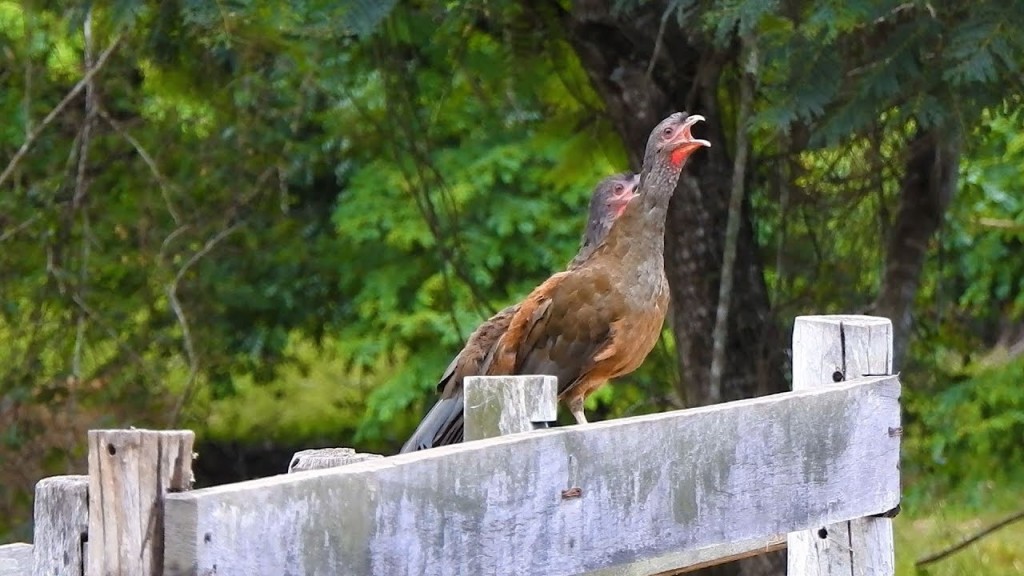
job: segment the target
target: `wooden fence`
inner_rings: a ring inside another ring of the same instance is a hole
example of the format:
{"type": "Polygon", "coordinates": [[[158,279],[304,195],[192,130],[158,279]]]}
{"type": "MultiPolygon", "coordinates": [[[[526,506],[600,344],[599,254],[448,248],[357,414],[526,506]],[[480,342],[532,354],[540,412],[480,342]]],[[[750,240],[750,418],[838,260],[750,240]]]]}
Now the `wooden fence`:
{"type": "Polygon", "coordinates": [[[339,449],[302,451],[293,458],[288,474],[191,491],[192,433],[188,431],[101,430],[89,432],[89,475],[45,478],[36,487],[34,543],[0,546],[0,576],[160,575],[412,574],[565,574],[620,575],[674,574],[772,550],[788,548],[789,575],[891,575],[895,569],[890,515],[899,505],[900,383],[891,372],[892,331],[888,319],[860,316],[797,317],[793,337],[793,391],[750,400],[583,425],[534,430],[535,424],[555,419],[555,381],[545,376],[475,378],[466,381],[467,443],[387,458],[339,449]]]}

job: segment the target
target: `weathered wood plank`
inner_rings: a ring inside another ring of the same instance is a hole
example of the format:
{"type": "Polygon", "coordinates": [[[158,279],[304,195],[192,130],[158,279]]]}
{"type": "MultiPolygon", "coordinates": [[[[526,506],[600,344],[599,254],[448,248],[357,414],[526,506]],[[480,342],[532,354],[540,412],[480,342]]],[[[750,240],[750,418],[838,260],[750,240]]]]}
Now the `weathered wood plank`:
{"type": "MultiPolygon", "coordinates": [[[[474,377],[466,379],[466,418],[474,420],[472,439],[501,436],[535,429],[537,423],[553,421],[557,416],[557,377],[503,376],[499,377],[474,377]]],[[[667,576],[695,570],[705,566],[718,564],[784,547],[785,535],[772,538],[730,543],[642,560],[628,565],[586,572],[584,576],[667,576]]]]}
{"type": "Polygon", "coordinates": [[[294,453],[288,468],[289,473],[332,468],[383,457],[379,454],[369,453],[360,453],[351,448],[345,447],[335,448],[307,449],[294,453]]]}
{"type": "Polygon", "coordinates": [[[32,576],[32,563],[33,545],[25,543],[14,543],[12,544],[0,545],[0,576],[32,576]]]}
{"type": "MultiPolygon", "coordinates": [[[[891,373],[893,342],[891,322],[885,318],[865,316],[803,316],[796,319],[793,337],[793,390],[812,389],[865,376],[891,373]]],[[[891,520],[887,518],[862,518],[789,534],[788,541],[788,576],[858,576],[865,574],[884,576],[894,574],[895,564],[891,520]]],[[[887,429],[885,442],[899,441],[899,422],[887,429]]],[[[898,461],[894,471],[898,476],[898,461]]]]}
{"type": "Polygon", "coordinates": [[[106,576],[112,574],[131,574],[137,576],[162,575],[164,553],[164,497],[169,492],[188,490],[192,484],[192,449],[195,435],[192,431],[128,430],[89,430],[89,548],[87,572],[90,576],[106,576]]]}
{"type": "Polygon", "coordinates": [[[553,376],[479,376],[467,377],[464,382],[464,440],[470,441],[529,431],[538,428],[535,424],[555,421],[557,417],[557,378],[553,376]]]}
{"type": "Polygon", "coordinates": [[[888,518],[858,518],[850,521],[851,544],[854,551],[863,551],[854,558],[853,570],[855,575],[866,574],[883,576],[895,574],[894,534],[892,520],[888,518]]]}
{"type": "Polygon", "coordinates": [[[686,566],[680,569],[673,569],[658,573],[652,576],[672,576],[697,571],[702,569],[727,563],[775,551],[784,550],[786,546],[786,538],[783,534],[772,538],[739,542],[702,549],[692,558],[687,559],[686,566]]]}
{"type": "Polygon", "coordinates": [[[803,392],[794,392],[688,410],[506,436],[363,462],[339,468],[285,475],[168,496],[166,500],[166,573],[227,575],[293,574],[573,574],[635,563],[639,560],[739,541],[752,540],[888,510],[898,501],[898,442],[883,432],[899,421],[898,382],[894,376],[803,392]]]}
{"type": "Polygon", "coordinates": [[[32,575],[37,576],[85,576],[85,551],[89,522],[88,495],[89,477],[84,475],[46,477],[37,483],[35,488],[33,541],[34,547],[32,575]]]}
{"type": "Polygon", "coordinates": [[[719,565],[744,558],[785,548],[786,538],[783,534],[770,538],[764,538],[734,542],[679,552],[640,561],[624,566],[618,566],[587,572],[582,576],[671,576],[693,572],[707,567],[719,565]]]}
{"type": "Polygon", "coordinates": [[[889,319],[877,317],[856,315],[829,315],[825,316],[800,316],[795,319],[793,338],[793,390],[802,390],[821,385],[853,380],[859,377],[891,374],[893,344],[891,323],[889,319]]]}

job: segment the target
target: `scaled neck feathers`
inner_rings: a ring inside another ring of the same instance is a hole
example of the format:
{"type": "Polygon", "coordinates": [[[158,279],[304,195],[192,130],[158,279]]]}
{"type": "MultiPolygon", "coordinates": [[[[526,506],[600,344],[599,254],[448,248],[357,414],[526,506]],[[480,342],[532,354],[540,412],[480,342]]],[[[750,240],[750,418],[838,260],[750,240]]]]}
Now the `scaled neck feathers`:
{"type": "Polygon", "coordinates": [[[665,223],[668,206],[678,181],[684,161],[677,166],[669,162],[667,158],[649,154],[652,158],[648,158],[642,171],[637,197],[628,204],[622,214],[612,227],[604,242],[594,252],[595,257],[603,253],[623,258],[629,254],[659,256],[663,253],[665,223]]]}

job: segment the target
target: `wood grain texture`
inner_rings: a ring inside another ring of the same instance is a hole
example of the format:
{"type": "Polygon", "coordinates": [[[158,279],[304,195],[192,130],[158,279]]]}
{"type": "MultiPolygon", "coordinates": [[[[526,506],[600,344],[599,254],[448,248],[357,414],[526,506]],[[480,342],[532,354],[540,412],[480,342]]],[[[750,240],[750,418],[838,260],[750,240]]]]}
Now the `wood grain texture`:
{"type": "MultiPolygon", "coordinates": [[[[471,400],[466,402],[466,413],[477,420],[490,420],[473,425],[482,433],[491,433],[495,437],[532,429],[533,422],[554,420],[557,416],[557,378],[530,376],[476,377],[469,387],[471,400]],[[511,423],[501,423],[502,416],[511,423]]],[[[663,556],[646,559],[626,565],[586,572],[585,576],[641,576],[678,574],[756,554],[785,547],[786,538],[782,535],[769,539],[736,542],[681,552],[674,552],[663,556]]],[[[484,439],[478,435],[476,439],[484,439]]]]}
{"type": "Polygon", "coordinates": [[[796,318],[793,335],[793,390],[802,390],[833,383],[837,381],[849,381],[868,375],[891,374],[893,345],[891,323],[888,319],[868,316],[846,315],[826,316],[801,316],[796,318]]]}
{"type": "Polygon", "coordinates": [[[550,376],[476,376],[464,378],[464,442],[535,430],[535,423],[556,421],[557,415],[557,378],[550,376]]]}
{"type": "Polygon", "coordinates": [[[192,483],[192,452],[194,433],[190,431],[155,431],[129,430],[89,430],[89,548],[87,572],[90,576],[126,575],[141,576],[163,575],[164,541],[164,500],[166,493],[190,490],[192,483]]]}
{"type": "Polygon", "coordinates": [[[85,576],[85,551],[89,520],[88,497],[89,477],[84,475],[46,477],[37,483],[35,489],[33,543],[34,541],[33,576],[85,576]]]}
{"type": "Polygon", "coordinates": [[[360,453],[351,448],[343,447],[337,448],[307,449],[294,453],[288,468],[288,473],[331,468],[383,457],[382,455],[370,453],[360,453]]]}
{"type": "MultiPolygon", "coordinates": [[[[892,371],[893,335],[891,322],[885,318],[865,316],[803,316],[796,319],[793,337],[793,390],[817,389],[837,382],[850,381],[867,375],[888,374],[892,371]]],[[[859,576],[865,574],[883,576],[894,574],[895,566],[891,518],[861,518],[835,524],[818,526],[808,531],[790,533],[788,539],[788,576],[859,576]]],[[[899,440],[899,434],[890,434],[886,443],[899,440]]],[[[899,429],[898,421],[890,428],[899,429]]],[[[898,477],[898,461],[894,471],[898,477]]]]}
{"type": "Polygon", "coordinates": [[[866,574],[882,576],[895,574],[894,534],[892,520],[888,518],[859,518],[850,521],[851,544],[855,552],[854,565],[855,574],[866,574]],[[855,551],[864,551],[858,556],[855,551]]]}
{"type": "Polygon", "coordinates": [[[748,541],[886,511],[898,502],[898,440],[885,433],[899,421],[899,383],[893,376],[801,392],[793,392],[694,409],[511,435],[358,463],[339,468],[279,476],[166,496],[166,566],[168,574],[267,575],[294,574],[577,574],[738,541],[748,541]]]}
{"type": "Polygon", "coordinates": [[[32,576],[32,567],[33,545],[25,543],[14,543],[12,544],[0,545],[0,576],[32,576]]]}
{"type": "Polygon", "coordinates": [[[672,553],[659,557],[642,560],[629,565],[619,566],[587,572],[582,576],[671,576],[688,573],[702,569],[769,552],[784,549],[786,544],[785,534],[769,538],[761,538],[734,542],[672,553]]]}

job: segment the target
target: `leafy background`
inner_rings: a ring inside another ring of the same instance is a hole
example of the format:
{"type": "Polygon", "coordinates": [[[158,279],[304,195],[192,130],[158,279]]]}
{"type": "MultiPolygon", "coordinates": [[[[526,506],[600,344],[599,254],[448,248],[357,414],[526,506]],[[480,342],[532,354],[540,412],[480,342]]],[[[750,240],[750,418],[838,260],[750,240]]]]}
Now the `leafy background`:
{"type": "MultiPolygon", "coordinates": [[[[544,18],[532,2],[177,2],[0,2],[0,153],[0,395],[0,541],[26,539],[30,533],[31,488],[44,475],[83,471],[85,430],[128,425],[195,428],[200,441],[199,482],[206,485],[280,472],[295,448],[336,444],[389,454],[399,448],[429,404],[436,377],[475,325],[561,267],[576,249],[590,187],[602,176],[629,167],[627,149],[562,20],[544,18]]],[[[752,160],[746,170],[749,210],[774,319],[786,331],[797,314],[871,311],[883,278],[910,145],[922,130],[933,130],[958,151],[956,188],[925,251],[905,360],[904,515],[897,520],[901,572],[913,573],[912,558],[1024,505],[1016,489],[1024,478],[1024,147],[1019,3],[820,2],[672,1],[661,3],[661,35],[686,34],[720,50],[730,71],[715,88],[729,149],[738,123],[748,129],[752,160]],[[755,38],[760,60],[752,118],[740,120],[737,101],[739,37],[755,38]]],[[[683,406],[673,332],[669,330],[642,370],[595,395],[590,412],[602,419],[683,406]]],[[[1024,573],[1019,527],[935,568],[937,572],[1024,573]]],[[[621,20],[639,19],[644,3],[619,0],[610,9],[621,20]]]]}

